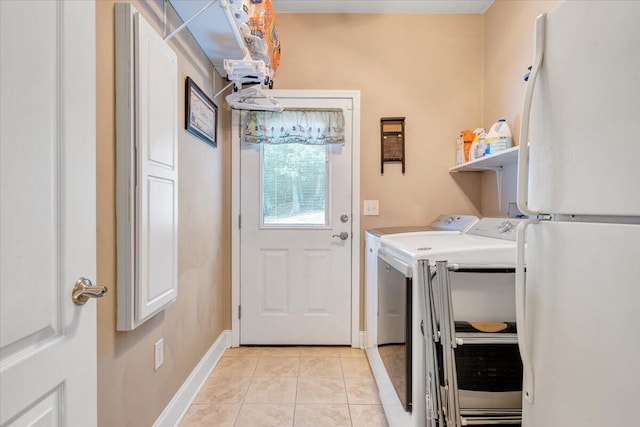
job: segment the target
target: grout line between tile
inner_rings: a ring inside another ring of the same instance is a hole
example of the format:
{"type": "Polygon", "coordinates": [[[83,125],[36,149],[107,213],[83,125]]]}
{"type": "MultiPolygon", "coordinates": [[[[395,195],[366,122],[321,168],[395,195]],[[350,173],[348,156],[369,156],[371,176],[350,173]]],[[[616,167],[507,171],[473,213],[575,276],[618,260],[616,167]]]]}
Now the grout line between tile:
{"type": "MultiPolygon", "coordinates": [[[[245,392],[240,403],[240,406],[233,423],[234,427],[238,427],[238,421],[245,404],[249,389],[256,376],[258,366],[263,359],[268,358],[268,356],[263,356],[262,352],[257,357],[258,360],[249,377],[249,381],[246,387],[245,392]]],[[[349,422],[351,426],[353,426],[352,405],[349,400],[349,396],[347,390],[345,371],[342,361],[346,356],[339,354],[338,358],[340,361],[340,369],[342,374],[341,378],[343,383],[349,417],[349,422]]],[[[291,358],[297,359],[298,367],[296,378],[296,387],[292,423],[291,427],[294,427],[296,418],[298,402],[299,393],[300,369],[300,365],[302,357],[301,352],[296,356],[291,356],[291,358]]],[[[189,407],[204,405],[204,404],[193,404],[189,407]]],[[[331,356],[322,356],[320,355],[316,357],[327,358],[331,356]]],[[[252,358],[257,356],[245,356],[252,358]]]]}
{"type": "Polygon", "coordinates": [[[347,404],[347,409],[349,412],[349,422],[351,425],[351,427],[353,427],[353,416],[351,416],[351,404],[350,406],[348,402],[347,404]]]}

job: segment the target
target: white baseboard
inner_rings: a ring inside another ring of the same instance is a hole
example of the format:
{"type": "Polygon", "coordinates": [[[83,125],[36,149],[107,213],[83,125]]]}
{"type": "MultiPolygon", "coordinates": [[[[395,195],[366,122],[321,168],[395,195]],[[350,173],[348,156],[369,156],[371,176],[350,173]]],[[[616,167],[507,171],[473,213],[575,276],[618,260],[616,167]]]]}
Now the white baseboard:
{"type": "Polygon", "coordinates": [[[231,330],[225,330],[219,336],[192,372],[154,423],[153,427],[173,427],[177,426],[186,414],[191,404],[206,381],[211,372],[218,362],[223,353],[231,345],[231,330]]]}

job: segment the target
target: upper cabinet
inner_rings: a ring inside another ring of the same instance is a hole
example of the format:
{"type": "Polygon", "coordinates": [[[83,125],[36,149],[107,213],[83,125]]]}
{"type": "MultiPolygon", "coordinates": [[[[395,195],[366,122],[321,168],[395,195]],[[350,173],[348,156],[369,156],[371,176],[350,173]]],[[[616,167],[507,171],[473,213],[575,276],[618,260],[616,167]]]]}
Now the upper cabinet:
{"type": "Polygon", "coordinates": [[[519,146],[515,146],[503,151],[490,155],[453,167],[449,169],[449,172],[481,171],[494,170],[499,168],[517,163],[518,159],[518,152],[519,146]]]}
{"type": "Polygon", "coordinates": [[[220,74],[226,75],[223,66],[224,59],[241,59],[245,57],[246,50],[242,36],[231,11],[228,0],[217,0],[211,5],[211,0],[170,0],[171,4],[184,22],[186,22],[207,6],[206,10],[188,24],[188,28],[198,43],[220,74]]]}

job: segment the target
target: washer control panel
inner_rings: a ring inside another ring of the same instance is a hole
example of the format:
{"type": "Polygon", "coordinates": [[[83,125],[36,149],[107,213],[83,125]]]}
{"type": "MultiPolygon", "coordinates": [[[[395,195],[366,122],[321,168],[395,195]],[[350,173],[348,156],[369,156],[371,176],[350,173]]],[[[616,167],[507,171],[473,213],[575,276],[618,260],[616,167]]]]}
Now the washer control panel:
{"type": "Polygon", "coordinates": [[[483,218],[466,232],[468,234],[514,241],[516,240],[516,230],[519,223],[523,219],[515,218],[483,218]]]}
{"type": "Polygon", "coordinates": [[[445,214],[437,217],[430,225],[432,227],[438,229],[454,231],[465,231],[469,229],[472,225],[478,221],[478,217],[471,215],[463,215],[449,214],[445,214]]]}

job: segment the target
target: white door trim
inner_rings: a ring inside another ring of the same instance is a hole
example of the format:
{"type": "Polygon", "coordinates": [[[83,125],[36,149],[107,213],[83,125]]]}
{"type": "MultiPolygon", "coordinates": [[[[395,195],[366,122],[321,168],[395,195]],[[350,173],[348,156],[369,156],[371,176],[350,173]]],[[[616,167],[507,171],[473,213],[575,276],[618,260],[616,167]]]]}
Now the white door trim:
{"type": "MultiPolygon", "coordinates": [[[[353,109],[352,162],[352,250],[351,259],[352,263],[351,292],[351,347],[360,347],[360,244],[360,108],[360,90],[272,90],[273,95],[277,97],[298,98],[347,98],[352,100],[353,109]]],[[[233,109],[231,127],[231,215],[231,263],[232,347],[240,346],[240,322],[238,309],[240,304],[240,232],[239,228],[240,200],[240,112],[233,109]]]]}

